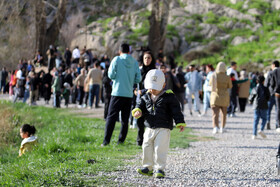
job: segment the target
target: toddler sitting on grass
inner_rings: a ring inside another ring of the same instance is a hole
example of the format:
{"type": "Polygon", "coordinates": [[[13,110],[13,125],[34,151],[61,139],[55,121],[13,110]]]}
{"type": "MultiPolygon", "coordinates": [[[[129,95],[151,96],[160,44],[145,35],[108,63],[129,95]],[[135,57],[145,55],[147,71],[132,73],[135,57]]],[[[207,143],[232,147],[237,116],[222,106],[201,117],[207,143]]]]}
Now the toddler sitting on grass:
{"type": "Polygon", "coordinates": [[[35,127],[28,124],[24,124],[20,129],[20,135],[23,140],[21,143],[21,144],[19,152],[19,156],[21,156],[27,152],[33,149],[33,147],[37,145],[37,137],[34,136],[35,132],[36,134],[36,129],[35,127]]]}

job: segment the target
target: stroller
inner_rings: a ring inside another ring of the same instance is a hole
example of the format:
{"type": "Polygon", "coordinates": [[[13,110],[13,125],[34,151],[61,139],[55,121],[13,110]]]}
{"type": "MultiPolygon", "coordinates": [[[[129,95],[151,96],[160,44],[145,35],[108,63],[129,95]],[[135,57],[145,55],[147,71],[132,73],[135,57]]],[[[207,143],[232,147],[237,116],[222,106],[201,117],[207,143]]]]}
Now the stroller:
{"type": "Polygon", "coordinates": [[[276,158],[276,166],[278,174],[279,176],[280,174],[280,144],[279,144],[277,153],[276,158]]]}

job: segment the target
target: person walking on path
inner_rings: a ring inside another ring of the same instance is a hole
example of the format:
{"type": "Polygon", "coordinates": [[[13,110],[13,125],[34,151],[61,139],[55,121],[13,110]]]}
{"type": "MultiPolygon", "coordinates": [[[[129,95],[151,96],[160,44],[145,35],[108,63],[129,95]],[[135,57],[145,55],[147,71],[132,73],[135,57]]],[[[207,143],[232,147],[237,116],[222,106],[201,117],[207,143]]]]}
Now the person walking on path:
{"type": "Polygon", "coordinates": [[[145,124],[147,127],[144,134],[144,141],[142,146],[143,150],[143,158],[142,163],[144,168],[136,170],[139,174],[151,176],[153,173],[153,169],[155,169],[155,173],[154,176],[157,178],[164,178],[165,176],[164,170],[166,165],[167,155],[169,147],[170,139],[170,132],[173,128],[173,118],[175,121],[177,128],[180,128],[180,132],[184,131],[185,123],[183,114],[181,110],[180,104],[172,90],[165,90],[165,76],[163,72],[159,70],[151,70],[146,74],[145,84],[145,88],[149,90],[141,97],[141,101],[137,104],[136,108],[132,111],[132,115],[136,118],[143,116],[145,120],[145,124]]]}
{"type": "Polygon", "coordinates": [[[128,121],[130,113],[133,94],[133,85],[139,83],[141,80],[141,74],[139,68],[138,62],[129,54],[129,44],[122,44],[120,48],[120,56],[116,56],[112,61],[109,68],[108,73],[109,78],[113,81],[112,91],[112,95],[109,107],[108,116],[107,114],[106,122],[104,138],[103,142],[101,146],[105,146],[109,144],[111,139],[112,134],[114,130],[115,124],[119,116],[119,112],[121,111],[121,128],[118,140],[118,143],[123,143],[126,138],[128,130],[128,121]]]}
{"type": "Polygon", "coordinates": [[[261,129],[258,133],[260,135],[264,138],[266,138],[266,136],[263,132],[266,124],[267,116],[268,102],[270,95],[268,88],[263,85],[265,80],[264,76],[258,76],[257,80],[258,82],[257,86],[252,91],[249,99],[250,103],[253,103],[254,114],[253,133],[252,139],[255,139],[257,135],[257,130],[258,123],[260,118],[262,119],[261,128],[261,129]]]}
{"type": "Polygon", "coordinates": [[[103,75],[102,81],[103,87],[104,103],[104,119],[106,120],[108,113],[109,106],[111,98],[112,86],[112,81],[108,76],[108,72],[109,64],[106,64],[105,69],[103,75]]]}
{"type": "Polygon", "coordinates": [[[234,73],[231,73],[230,76],[230,78],[232,82],[232,87],[230,91],[230,104],[228,108],[227,107],[227,112],[229,117],[236,117],[235,113],[236,111],[237,106],[238,90],[238,84],[243,83],[247,81],[248,81],[248,79],[240,80],[236,80],[235,77],[234,73]]]}
{"type": "Polygon", "coordinates": [[[210,64],[209,63],[206,67],[206,71],[207,75],[203,85],[203,92],[204,90],[203,98],[204,112],[203,110],[202,116],[206,115],[207,113],[207,109],[210,108],[210,103],[211,87],[209,86],[209,82],[211,77],[214,72],[214,69],[212,65],[210,64]]]}
{"type": "Polygon", "coordinates": [[[45,104],[49,104],[49,101],[51,97],[51,90],[52,80],[53,78],[51,74],[49,73],[51,72],[47,72],[43,77],[42,79],[43,91],[43,95],[45,103],[45,104]]]}
{"type": "Polygon", "coordinates": [[[99,104],[99,98],[100,86],[102,83],[102,79],[103,77],[99,62],[97,62],[94,64],[94,68],[90,69],[85,80],[85,81],[89,83],[89,109],[91,109],[94,101],[94,96],[95,98],[95,108],[97,108],[99,107],[98,102],[99,104]]]}
{"type": "MultiPolygon", "coordinates": [[[[233,85],[233,88],[230,93],[230,102],[229,106],[227,110],[229,117],[236,117],[235,112],[237,106],[238,108],[238,101],[237,103],[238,97],[238,87],[233,85]]],[[[239,79],[236,69],[237,69],[237,63],[233,61],[231,64],[230,68],[227,69],[226,73],[232,80],[236,81],[240,80],[239,79]]],[[[235,81],[234,83],[236,83],[235,81]]]]}
{"type": "Polygon", "coordinates": [[[188,101],[188,106],[190,111],[190,115],[192,115],[192,95],[194,95],[195,112],[196,111],[200,116],[200,102],[199,95],[202,94],[202,79],[203,79],[201,75],[196,69],[194,65],[191,65],[190,68],[190,72],[189,72],[185,75],[185,79],[187,83],[186,94],[188,101]]]}
{"type": "Polygon", "coordinates": [[[186,84],[186,81],[185,80],[182,66],[180,66],[176,68],[176,77],[180,84],[180,87],[175,86],[173,91],[180,103],[181,108],[182,112],[184,112],[185,96],[185,89],[186,89],[184,85],[186,84]]]}
{"type": "MultiPolygon", "coordinates": [[[[273,61],[271,65],[271,71],[269,71],[266,79],[265,80],[264,86],[268,88],[270,92],[270,98],[268,102],[267,119],[267,125],[266,123],[267,129],[271,129],[270,120],[271,115],[271,111],[274,105],[276,109],[276,105],[275,94],[274,88],[271,85],[272,75],[273,77],[273,73],[278,67],[279,69],[279,61],[275,60],[277,61],[273,61]]],[[[277,119],[276,120],[276,129],[280,127],[279,126],[277,119]]]]}
{"type": "Polygon", "coordinates": [[[229,77],[233,72],[235,80],[239,80],[238,75],[236,70],[237,68],[237,63],[233,61],[232,63],[231,61],[231,65],[230,68],[228,68],[226,72],[229,77]]]}
{"type": "MultiPolygon", "coordinates": [[[[137,94],[136,95],[136,99],[135,97],[136,101],[137,95],[138,94],[143,95],[145,95],[144,94],[146,90],[144,86],[144,81],[146,77],[146,75],[151,69],[155,69],[155,60],[151,52],[152,51],[145,51],[143,57],[143,63],[142,67],[140,71],[141,71],[141,77],[142,77],[141,81],[139,85],[139,89],[137,94]]],[[[137,120],[138,131],[137,140],[137,144],[138,146],[142,146],[143,141],[144,129],[145,131],[144,118],[142,117],[138,119],[137,120]]]]}
{"type": "Polygon", "coordinates": [[[230,99],[228,89],[232,89],[232,82],[229,76],[226,75],[226,66],[224,62],[219,62],[216,68],[215,72],[210,79],[209,85],[211,86],[210,104],[212,109],[212,116],[213,130],[213,134],[217,134],[219,127],[219,113],[221,110],[222,116],[220,132],[221,133],[223,133],[225,127],[227,114],[227,108],[229,105],[230,99]]]}
{"type": "Polygon", "coordinates": [[[76,68],[78,63],[79,63],[80,55],[80,51],[78,46],[76,46],[72,53],[72,55],[73,59],[71,67],[76,68]]]}
{"type": "MultiPolygon", "coordinates": [[[[280,118],[280,107],[279,109],[280,105],[280,68],[278,68],[274,70],[272,74],[272,78],[270,82],[271,86],[273,89],[275,93],[276,109],[277,110],[276,117],[277,122],[276,125],[280,125],[279,124],[280,118]]],[[[278,132],[280,132],[280,130],[279,126],[278,126],[276,130],[278,132]]]]}
{"type": "Polygon", "coordinates": [[[239,95],[239,100],[240,112],[245,112],[246,104],[247,104],[247,100],[249,96],[250,84],[250,80],[248,80],[248,75],[247,74],[245,70],[242,70],[240,73],[240,80],[244,80],[247,79],[247,81],[246,81],[242,83],[240,83],[239,88],[238,97],[239,95]]]}
{"type": "Polygon", "coordinates": [[[84,84],[86,77],[86,70],[84,68],[81,70],[81,74],[76,78],[74,82],[76,87],[77,87],[78,91],[78,97],[79,103],[78,108],[82,108],[82,106],[85,92],[84,94],[84,84]]]}

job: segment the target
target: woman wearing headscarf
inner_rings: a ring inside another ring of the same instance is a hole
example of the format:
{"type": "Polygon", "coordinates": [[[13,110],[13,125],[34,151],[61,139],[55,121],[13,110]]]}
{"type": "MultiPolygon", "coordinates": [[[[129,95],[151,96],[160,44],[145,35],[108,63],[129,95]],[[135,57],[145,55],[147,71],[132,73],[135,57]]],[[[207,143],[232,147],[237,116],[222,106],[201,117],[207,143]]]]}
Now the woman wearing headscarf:
{"type": "MultiPolygon", "coordinates": [[[[144,81],[147,73],[152,69],[155,69],[155,58],[154,60],[152,53],[149,51],[145,51],[143,55],[143,64],[141,70],[140,68],[142,78],[141,82],[139,84],[139,90],[137,94],[139,94],[141,95],[145,93],[144,85],[144,81]]],[[[137,140],[137,144],[138,146],[142,146],[143,140],[143,136],[145,128],[144,123],[144,118],[142,117],[138,119],[137,118],[138,133],[137,140]]]]}
{"type": "Polygon", "coordinates": [[[215,135],[218,131],[219,127],[219,113],[221,110],[221,124],[220,133],[223,133],[223,130],[225,127],[227,112],[227,108],[229,105],[230,100],[229,93],[228,89],[232,88],[232,82],[229,76],[226,75],[226,66],[224,62],[219,62],[217,66],[215,71],[210,79],[209,84],[211,86],[210,105],[212,110],[212,114],[213,132],[215,135]]]}
{"type": "Polygon", "coordinates": [[[242,82],[244,83],[239,84],[239,93],[238,91],[239,100],[240,112],[245,112],[246,104],[247,104],[247,100],[249,96],[250,84],[250,80],[248,80],[248,77],[248,76],[245,70],[242,70],[240,73],[240,78],[238,79],[242,80],[246,80],[248,81],[242,82]]]}

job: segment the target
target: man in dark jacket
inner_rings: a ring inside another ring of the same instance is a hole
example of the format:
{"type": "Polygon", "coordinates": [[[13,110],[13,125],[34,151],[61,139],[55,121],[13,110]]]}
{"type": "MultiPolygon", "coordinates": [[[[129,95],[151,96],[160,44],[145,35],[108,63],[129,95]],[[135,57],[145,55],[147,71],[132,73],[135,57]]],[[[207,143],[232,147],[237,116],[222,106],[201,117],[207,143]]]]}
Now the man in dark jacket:
{"type": "MultiPolygon", "coordinates": [[[[274,89],[271,84],[271,81],[273,76],[273,72],[277,69],[278,69],[279,65],[279,61],[275,60],[277,61],[273,61],[272,65],[271,63],[271,69],[273,70],[269,71],[269,72],[265,81],[264,86],[268,88],[270,92],[270,100],[268,102],[267,119],[267,125],[266,123],[267,129],[270,129],[270,121],[271,111],[274,105],[275,105],[276,108],[275,92],[274,89]]],[[[278,122],[276,119],[276,130],[279,126],[278,122]]]]}
{"type": "Polygon", "coordinates": [[[111,99],[112,85],[112,81],[108,76],[108,71],[109,65],[106,65],[106,67],[104,71],[102,80],[103,88],[103,93],[105,102],[104,111],[104,119],[106,120],[108,112],[110,100],[111,99]]]}
{"type": "Polygon", "coordinates": [[[274,70],[272,74],[272,78],[270,82],[271,86],[273,89],[275,93],[275,98],[277,110],[276,117],[277,123],[275,124],[279,126],[276,129],[277,132],[280,132],[279,124],[280,116],[280,108],[279,110],[280,104],[280,68],[278,68],[274,70]]]}

